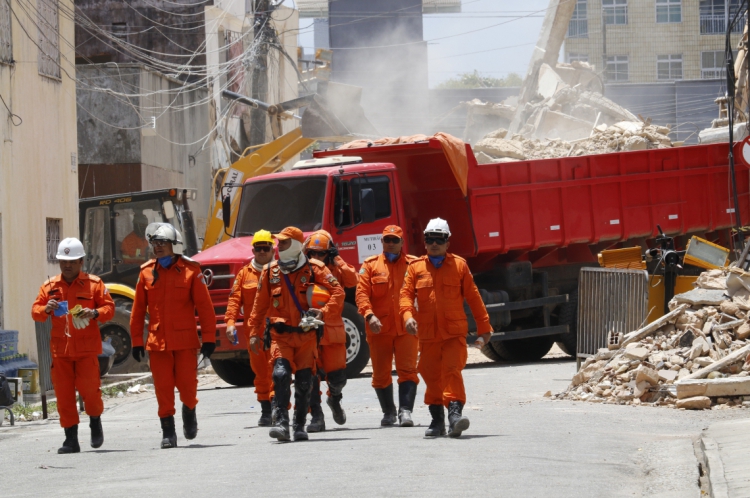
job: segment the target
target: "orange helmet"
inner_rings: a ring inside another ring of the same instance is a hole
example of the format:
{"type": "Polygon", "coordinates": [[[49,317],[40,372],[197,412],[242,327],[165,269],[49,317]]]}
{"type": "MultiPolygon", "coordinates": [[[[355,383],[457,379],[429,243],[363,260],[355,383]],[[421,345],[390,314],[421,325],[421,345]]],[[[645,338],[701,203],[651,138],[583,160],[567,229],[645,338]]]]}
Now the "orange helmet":
{"type": "Polygon", "coordinates": [[[305,251],[311,250],[320,251],[328,251],[331,247],[333,245],[331,236],[326,232],[321,230],[313,233],[307,240],[304,247],[305,251]]]}
{"type": "Polygon", "coordinates": [[[307,287],[307,299],[309,307],[319,309],[323,308],[328,302],[330,298],[330,294],[327,289],[318,285],[314,284],[307,287]]]}

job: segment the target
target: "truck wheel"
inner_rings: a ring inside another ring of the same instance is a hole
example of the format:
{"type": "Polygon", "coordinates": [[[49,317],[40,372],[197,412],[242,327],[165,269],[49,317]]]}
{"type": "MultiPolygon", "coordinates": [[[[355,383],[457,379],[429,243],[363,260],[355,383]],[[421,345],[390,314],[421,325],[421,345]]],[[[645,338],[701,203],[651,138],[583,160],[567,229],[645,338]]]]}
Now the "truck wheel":
{"type": "Polygon", "coordinates": [[[569,294],[569,301],[559,306],[558,311],[558,325],[568,325],[569,329],[569,333],[558,335],[557,344],[563,352],[571,356],[575,357],[577,348],[577,318],[578,308],[577,304],[578,296],[578,291],[576,290],[569,294]]]}
{"type": "Polygon", "coordinates": [[[358,312],[356,307],[350,303],[345,302],[342,316],[346,333],[347,363],[346,372],[347,378],[353,378],[358,376],[365,367],[370,359],[369,346],[366,340],[366,336],[364,319],[358,312]]]}
{"type": "Polygon", "coordinates": [[[506,360],[516,362],[526,362],[538,360],[545,356],[552,346],[554,342],[554,337],[548,337],[535,337],[524,339],[520,339],[505,341],[491,342],[483,347],[482,351],[487,357],[496,361],[506,360]]]}
{"type": "Polygon", "coordinates": [[[255,375],[250,366],[249,360],[223,359],[210,359],[211,364],[215,372],[222,380],[231,385],[244,387],[253,386],[255,375]]]}
{"type": "MultiPolygon", "coordinates": [[[[130,331],[130,319],[132,307],[132,301],[126,298],[118,297],[114,299],[115,305],[115,315],[111,320],[102,325],[100,330],[103,342],[109,337],[115,350],[114,364],[108,373],[116,374],[149,372],[148,354],[138,362],[132,357],[132,345],[130,331]]],[[[147,334],[147,327],[144,327],[144,344],[147,334]]]]}

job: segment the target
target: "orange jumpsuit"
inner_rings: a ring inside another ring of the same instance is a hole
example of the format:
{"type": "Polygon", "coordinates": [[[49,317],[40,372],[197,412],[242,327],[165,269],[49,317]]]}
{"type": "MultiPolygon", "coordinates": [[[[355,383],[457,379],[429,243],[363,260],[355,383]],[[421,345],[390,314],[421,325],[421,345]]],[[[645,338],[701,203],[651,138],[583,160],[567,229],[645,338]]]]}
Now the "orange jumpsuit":
{"type": "Polygon", "coordinates": [[[138,236],[134,230],[124,238],[121,244],[121,252],[124,264],[143,264],[148,260],[149,244],[145,238],[138,236]]]}
{"type": "MultiPolygon", "coordinates": [[[[228,301],[225,319],[227,326],[234,326],[242,306],[242,315],[249,317],[254,304],[258,283],[262,270],[257,270],[252,262],[240,270],[237,275],[231,292],[228,301]]],[[[271,399],[273,390],[271,352],[262,348],[258,354],[253,353],[249,346],[249,336],[250,328],[246,320],[243,332],[248,343],[249,361],[255,375],[254,386],[258,401],[265,401],[271,399]]]]}
{"type": "Polygon", "coordinates": [[[69,284],[59,275],[50,279],[41,286],[39,293],[32,307],[32,317],[34,321],[44,322],[51,316],[52,326],[50,345],[53,359],[51,373],[60,416],[60,423],[63,428],[69,428],[80,423],[76,402],[76,389],[83,399],[86,412],[90,417],[99,417],[103,411],[103,404],[100,391],[100,379],[98,355],[102,353],[102,342],[98,323],[105,323],[114,316],[115,306],[101,278],[81,272],[75,281],[69,284]],[[68,302],[68,309],[72,309],[78,304],[85,308],[96,309],[99,313],[98,319],[91,319],[88,326],[83,329],[76,329],[73,324],[71,315],[59,317],[45,313],[45,307],[51,299],[68,302]]]}
{"type": "Polygon", "coordinates": [[[417,257],[403,254],[393,264],[382,254],[366,258],[360,270],[360,277],[355,297],[359,313],[365,318],[367,337],[373,369],[372,387],[376,389],[386,388],[392,384],[392,368],[394,356],[399,385],[405,381],[419,382],[417,371],[418,339],[405,331],[404,324],[399,315],[399,297],[407,267],[417,257]],[[381,331],[376,334],[371,331],[367,319],[374,314],[382,324],[381,331]]]}
{"type": "Polygon", "coordinates": [[[211,299],[201,273],[199,263],[179,255],[168,270],[158,264],[156,260],[151,260],[141,266],[130,322],[131,338],[134,347],[143,346],[143,329],[147,310],[149,314],[148,338],[145,347],[149,352],[150,363],[158,405],[159,418],[163,418],[175,415],[174,387],[179,390],[182,403],[192,410],[197,404],[197,352],[201,345],[197,332],[195,313],[197,309],[204,342],[215,342],[216,320],[211,299]]]}
{"type": "MultiPolygon", "coordinates": [[[[270,323],[279,323],[296,328],[302,318],[293,300],[278,266],[278,262],[274,261],[264,268],[259,281],[252,313],[246,323],[249,328],[249,336],[263,339],[266,325],[264,319],[269,318],[270,323]]],[[[331,294],[330,299],[322,311],[323,315],[322,320],[327,323],[328,317],[341,315],[345,296],[344,290],[323,263],[310,259],[301,269],[287,275],[297,296],[303,310],[309,309],[306,296],[307,289],[312,283],[314,272],[314,283],[327,289],[331,294]]],[[[305,369],[314,369],[317,346],[316,332],[313,330],[306,333],[280,333],[272,328],[271,361],[281,358],[288,360],[293,372],[305,369]]]]}
{"type": "Polygon", "coordinates": [[[427,256],[420,257],[408,266],[400,296],[400,313],[404,322],[413,317],[417,321],[420,352],[418,371],[426,383],[425,401],[426,405],[442,405],[447,407],[451,401],[467,402],[461,371],[466,365],[467,355],[466,336],[469,328],[463,304],[466,299],[477,324],[477,333],[481,335],[492,331],[487,312],[467,264],[463,258],[449,253],[440,268],[435,268],[427,256]],[[414,304],[418,299],[418,309],[414,304]]]}
{"type": "MultiPolygon", "coordinates": [[[[334,315],[329,313],[325,321],[324,334],[319,344],[317,366],[326,373],[346,369],[346,332],[341,313],[334,315]]],[[[345,262],[340,256],[336,256],[334,261],[326,266],[343,288],[356,287],[359,279],[356,269],[351,265],[345,262]]]]}

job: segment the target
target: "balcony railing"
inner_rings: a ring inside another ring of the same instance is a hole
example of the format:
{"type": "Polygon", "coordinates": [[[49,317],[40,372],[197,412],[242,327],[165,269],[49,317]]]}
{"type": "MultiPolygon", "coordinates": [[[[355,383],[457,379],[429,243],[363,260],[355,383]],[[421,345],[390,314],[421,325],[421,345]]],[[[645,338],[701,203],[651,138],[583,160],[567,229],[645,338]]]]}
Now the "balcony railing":
{"type": "Polygon", "coordinates": [[[580,19],[578,20],[574,19],[569,22],[569,27],[567,35],[568,38],[588,38],[588,24],[587,19],[580,19]]]}
{"type": "MultiPolygon", "coordinates": [[[[726,23],[727,21],[724,14],[713,15],[707,14],[700,14],[700,34],[722,34],[726,32],[726,23]]],[[[738,19],[733,28],[731,33],[742,33],[748,17],[745,15],[738,19]]]]}
{"type": "Polygon", "coordinates": [[[725,79],[725,70],[720,68],[714,68],[712,69],[701,69],[701,79],[725,79]]]}

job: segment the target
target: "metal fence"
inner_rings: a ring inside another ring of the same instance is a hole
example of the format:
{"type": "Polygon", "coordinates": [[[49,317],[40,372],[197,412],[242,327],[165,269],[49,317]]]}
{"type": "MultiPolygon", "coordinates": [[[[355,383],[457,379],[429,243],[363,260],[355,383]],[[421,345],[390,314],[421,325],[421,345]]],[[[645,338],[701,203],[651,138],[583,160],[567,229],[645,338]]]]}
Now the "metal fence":
{"type": "Polygon", "coordinates": [[[644,270],[629,270],[587,267],[581,269],[579,280],[578,315],[577,358],[583,358],[595,354],[599,348],[607,347],[607,332],[621,332],[625,333],[638,329],[645,322],[648,312],[648,273],[644,270]]]}
{"type": "Polygon", "coordinates": [[[49,318],[44,322],[35,322],[35,327],[37,347],[39,374],[39,382],[42,400],[43,418],[47,419],[47,393],[53,390],[53,386],[51,378],[52,356],[50,345],[52,324],[49,318]]]}
{"type": "MultiPolygon", "coordinates": [[[[723,14],[714,15],[706,14],[700,14],[700,34],[722,34],[726,33],[727,23],[727,17],[723,14]]],[[[747,16],[743,16],[732,26],[732,33],[742,33],[747,21],[747,16]]],[[[734,14],[732,13],[732,19],[734,14]]]]}

